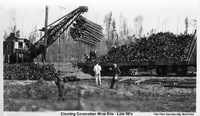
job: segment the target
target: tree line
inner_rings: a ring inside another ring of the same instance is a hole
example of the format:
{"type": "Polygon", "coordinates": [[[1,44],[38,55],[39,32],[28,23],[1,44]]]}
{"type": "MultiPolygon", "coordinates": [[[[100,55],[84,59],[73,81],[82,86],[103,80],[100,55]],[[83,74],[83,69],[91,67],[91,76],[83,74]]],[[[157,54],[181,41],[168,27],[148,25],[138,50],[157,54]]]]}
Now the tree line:
{"type": "MultiPolygon", "coordinates": [[[[111,12],[107,14],[106,14],[104,18],[105,29],[104,30],[104,36],[102,40],[97,46],[93,46],[87,45],[77,41],[75,41],[71,38],[68,30],[67,29],[47,50],[47,57],[46,61],[49,62],[69,62],[84,61],[85,59],[85,54],[89,55],[90,50],[91,51],[97,51],[97,55],[99,56],[104,55],[106,54],[108,50],[115,46],[120,46],[124,44],[127,44],[131,42],[134,42],[135,39],[144,35],[143,32],[143,17],[139,14],[134,20],[134,27],[135,31],[133,36],[132,34],[130,37],[127,20],[121,14],[120,17],[120,26],[119,30],[117,30],[116,25],[116,21],[113,17],[111,12]]],[[[44,35],[42,32],[38,33],[38,30],[36,25],[35,27],[30,33],[27,39],[33,44],[37,41],[36,38],[40,38],[44,35]]],[[[11,18],[14,23],[14,27],[12,24],[10,27],[10,31],[11,33],[15,33],[16,37],[20,37],[20,31],[17,27],[15,16],[15,15],[11,18]]],[[[188,18],[186,18],[185,21],[185,29],[186,27],[185,33],[187,33],[188,29],[188,18]]],[[[36,61],[40,62],[42,58],[42,56],[41,55],[36,58],[36,61]]],[[[4,40],[9,36],[7,32],[5,30],[4,36],[4,40]]],[[[150,30],[149,34],[156,32],[156,31],[157,30],[154,29],[150,30]]]]}

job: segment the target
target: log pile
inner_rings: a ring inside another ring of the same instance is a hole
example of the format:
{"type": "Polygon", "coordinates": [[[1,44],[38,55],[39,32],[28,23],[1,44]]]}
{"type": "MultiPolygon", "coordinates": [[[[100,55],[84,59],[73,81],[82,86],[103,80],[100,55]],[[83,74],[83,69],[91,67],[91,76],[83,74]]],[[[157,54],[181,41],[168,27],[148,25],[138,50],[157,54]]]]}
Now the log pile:
{"type": "Polygon", "coordinates": [[[179,35],[177,36],[172,33],[168,32],[162,33],[164,32],[159,32],[161,33],[153,34],[148,37],[144,37],[137,40],[137,41],[133,43],[134,42],[124,45],[122,45],[118,47],[114,47],[105,55],[100,57],[101,62],[124,62],[143,61],[164,61],[168,60],[175,61],[183,61],[186,59],[188,50],[191,42],[193,38],[193,35],[179,35]]]}
{"type": "Polygon", "coordinates": [[[43,78],[45,80],[53,80],[55,76],[56,72],[56,71],[53,65],[44,65],[36,64],[33,64],[25,66],[21,65],[4,65],[4,79],[15,80],[28,80],[26,79],[33,80],[40,80],[38,79],[43,78]]]}
{"type": "Polygon", "coordinates": [[[101,43],[101,41],[103,37],[103,32],[102,34],[103,28],[99,25],[98,24],[91,22],[93,21],[90,21],[82,16],[80,16],[74,21],[73,26],[74,27],[70,27],[70,33],[71,37],[76,41],[79,41],[84,43],[87,44],[94,46],[98,44],[100,41],[101,43]]]}

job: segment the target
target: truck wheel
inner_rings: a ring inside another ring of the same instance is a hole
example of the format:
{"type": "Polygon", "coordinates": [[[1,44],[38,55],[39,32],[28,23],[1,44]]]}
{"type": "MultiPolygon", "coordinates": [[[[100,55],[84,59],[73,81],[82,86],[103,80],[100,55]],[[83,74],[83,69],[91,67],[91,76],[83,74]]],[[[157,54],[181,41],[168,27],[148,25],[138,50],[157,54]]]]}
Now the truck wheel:
{"type": "Polygon", "coordinates": [[[156,69],[156,73],[159,75],[166,75],[167,73],[166,67],[157,67],[156,69]]]}
{"type": "Polygon", "coordinates": [[[121,72],[121,76],[126,76],[127,74],[127,70],[129,70],[124,67],[122,67],[120,68],[121,72]]]}
{"type": "Polygon", "coordinates": [[[85,73],[89,73],[89,67],[84,66],[82,69],[83,72],[85,73]]]}
{"type": "Polygon", "coordinates": [[[89,67],[89,73],[91,76],[95,76],[95,72],[93,71],[93,67],[89,67]]]}
{"type": "Polygon", "coordinates": [[[187,74],[187,68],[185,67],[177,66],[179,67],[175,67],[175,73],[178,75],[182,76],[187,74]]]}

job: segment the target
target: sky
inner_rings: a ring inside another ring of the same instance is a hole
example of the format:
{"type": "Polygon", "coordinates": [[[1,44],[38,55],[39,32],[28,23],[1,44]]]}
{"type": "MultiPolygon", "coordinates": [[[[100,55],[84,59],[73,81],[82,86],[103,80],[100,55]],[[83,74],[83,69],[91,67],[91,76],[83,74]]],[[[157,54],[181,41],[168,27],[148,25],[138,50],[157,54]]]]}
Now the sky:
{"type": "MultiPolygon", "coordinates": [[[[105,30],[104,18],[108,13],[112,12],[113,16],[112,18],[116,21],[117,32],[119,32],[120,25],[120,15],[124,17],[127,21],[128,27],[130,30],[130,34],[134,34],[134,19],[140,14],[143,18],[143,30],[145,34],[151,30],[152,28],[158,31],[168,31],[172,32],[176,34],[179,33],[183,33],[185,29],[184,19],[188,16],[189,21],[193,19],[197,19],[198,14],[200,5],[200,0],[2,0],[0,6],[0,17],[2,17],[0,23],[0,35],[2,38],[5,31],[10,32],[10,27],[14,25],[13,17],[15,17],[16,24],[18,29],[22,32],[20,34],[22,38],[27,38],[32,30],[33,31],[34,27],[37,26],[37,29],[44,27],[45,13],[45,6],[48,5],[49,9],[49,13],[48,24],[63,16],[80,6],[88,6],[88,12],[82,15],[92,21],[101,25],[105,30]]],[[[193,32],[194,28],[192,25],[189,25],[189,33],[193,32]]]]}

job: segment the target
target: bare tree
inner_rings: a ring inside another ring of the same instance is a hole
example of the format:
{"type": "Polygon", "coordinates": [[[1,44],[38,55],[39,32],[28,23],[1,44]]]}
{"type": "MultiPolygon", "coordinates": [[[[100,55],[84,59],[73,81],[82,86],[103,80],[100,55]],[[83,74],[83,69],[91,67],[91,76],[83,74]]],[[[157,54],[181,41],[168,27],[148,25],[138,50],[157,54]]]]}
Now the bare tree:
{"type": "Polygon", "coordinates": [[[124,23],[122,23],[124,19],[123,15],[121,14],[120,13],[119,20],[120,20],[119,25],[119,36],[122,37],[123,35],[123,30],[122,32],[123,24],[124,23]]]}
{"type": "Polygon", "coordinates": [[[141,34],[143,30],[142,24],[143,22],[143,17],[140,15],[139,15],[134,19],[135,27],[135,34],[141,36],[141,34]]]}
{"type": "Polygon", "coordinates": [[[110,31],[111,27],[110,29],[111,25],[112,17],[112,12],[110,12],[110,13],[106,15],[104,19],[104,23],[106,24],[106,28],[105,31],[107,35],[108,40],[110,37],[110,31]]]}
{"type": "Polygon", "coordinates": [[[197,20],[195,19],[191,19],[189,22],[190,25],[194,27],[195,31],[197,28],[197,20]]]}
{"type": "Polygon", "coordinates": [[[163,22],[162,27],[162,31],[166,32],[167,30],[166,31],[167,26],[169,23],[168,19],[165,19],[163,22]]]}
{"type": "Polygon", "coordinates": [[[37,30],[37,26],[35,26],[34,30],[31,32],[28,38],[30,42],[34,44],[36,42],[36,38],[40,36],[38,35],[37,30]]]}
{"type": "Polygon", "coordinates": [[[188,32],[188,18],[186,16],[185,23],[185,30],[184,34],[187,34],[188,32]]]}
{"type": "Polygon", "coordinates": [[[4,36],[3,37],[5,41],[6,39],[8,36],[8,35],[6,31],[4,31],[4,36]]]}
{"type": "Polygon", "coordinates": [[[11,24],[10,28],[11,32],[15,33],[16,31],[16,11],[14,9],[13,13],[11,10],[11,15],[10,24],[11,24]]]}
{"type": "MultiPolygon", "coordinates": [[[[17,29],[16,16],[16,11],[14,10],[10,12],[11,14],[10,13],[10,18],[9,22],[10,20],[9,33],[13,33],[17,36],[15,37],[20,37],[20,31],[21,30],[17,29]]],[[[5,33],[7,36],[6,30],[5,33]]],[[[7,38],[6,35],[5,37],[7,38]]],[[[5,39],[5,38],[4,37],[4,39],[5,39]]]]}
{"type": "Polygon", "coordinates": [[[114,40],[116,35],[116,23],[114,19],[112,22],[112,40],[114,40]]]}
{"type": "Polygon", "coordinates": [[[127,20],[124,18],[123,22],[122,31],[123,36],[127,36],[128,34],[128,30],[127,26],[128,28],[127,24],[127,20]]]}

